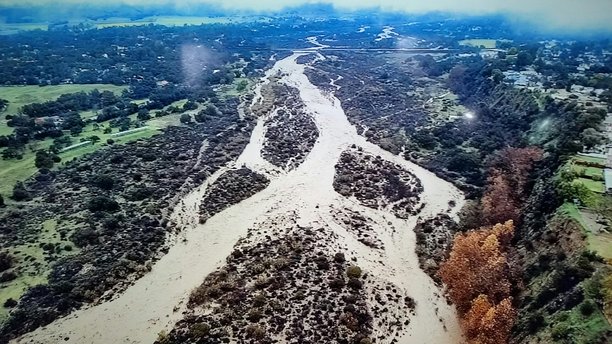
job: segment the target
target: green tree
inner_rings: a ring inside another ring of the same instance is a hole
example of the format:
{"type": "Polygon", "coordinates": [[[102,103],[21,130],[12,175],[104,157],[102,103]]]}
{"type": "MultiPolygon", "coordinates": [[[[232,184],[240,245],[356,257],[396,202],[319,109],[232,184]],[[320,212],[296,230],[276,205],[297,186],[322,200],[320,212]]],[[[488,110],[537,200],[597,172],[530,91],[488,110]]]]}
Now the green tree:
{"type": "Polygon", "coordinates": [[[241,92],[245,90],[248,85],[248,81],[244,80],[243,80],[239,82],[236,88],[238,92],[241,92]]]}
{"type": "Polygon", "coordinates": [[[204,114],[210,116],[217,116],[221,115],[221,113],[217,107],[214,105],[210,104],[206,106],[203,111],[204,114]]]}
{"type": "Polygon", "coordinates": [[[30,194],[26,189],[23,183],[21,182],[17,182],[14,187],[13,190],[12,196],[11,198],[16,201],[22,201],[31,199],[31,195],[30,194]]]}
{"type": "Polygon", "coordinates": [[[99,137],[95,135],[88,137],[89,141],[91,141],[93,145],[94,144],[100,141],[100,137],[99,137]]]}
{"type": "Polygon", "coordinates": [[[183,124],[190,124],[192,121],[191,116],[188,114],[182,114],[180,118],[180,122],[183,124]]]}
{"type": "Polygon", "coordinates": [[[529,52],[525,51],[522,51],[518,53],[516,62],[516,66],[520,68],[521,67],[527,66],[532,64],[534,60],[534,58],[529,52]]]}
{"type": "Polygon", "coordinates": [[[54,154],[51,153],[45,150],[39,150],[36,152],[35,161],[35,166],[40,169],[45,168],[49,169],[53,167],[54,163],[54,154]]]}
{"type": "Polygon", "coordinates": [[[604,142],[604,137],[600,132],[593,128],[588,128],[584,130],[583,130],[580,136],[583,143],[587,149],[591,149],[595,146],[599,145],[604,142]]]}

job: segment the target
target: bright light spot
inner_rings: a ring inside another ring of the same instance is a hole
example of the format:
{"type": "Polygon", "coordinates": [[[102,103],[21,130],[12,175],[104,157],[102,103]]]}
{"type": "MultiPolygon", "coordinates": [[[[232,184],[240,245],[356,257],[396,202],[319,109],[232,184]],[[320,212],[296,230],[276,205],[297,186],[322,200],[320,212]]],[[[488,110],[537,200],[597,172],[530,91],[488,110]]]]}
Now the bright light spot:
{"type": "Polygon", "coordinates": [[[464,115],[465,118],[470,120],[475,118],[475,114],[472,112],[468,112],[464,113],[464,115]]]}
{"type": "Polygon", "coordinates": [[[545,121],[544,119],[540,125],[539,124],[539,129],[542,130],[549,126],[550,125],[550,121],[549,119],[545,119],[545,121]]]}

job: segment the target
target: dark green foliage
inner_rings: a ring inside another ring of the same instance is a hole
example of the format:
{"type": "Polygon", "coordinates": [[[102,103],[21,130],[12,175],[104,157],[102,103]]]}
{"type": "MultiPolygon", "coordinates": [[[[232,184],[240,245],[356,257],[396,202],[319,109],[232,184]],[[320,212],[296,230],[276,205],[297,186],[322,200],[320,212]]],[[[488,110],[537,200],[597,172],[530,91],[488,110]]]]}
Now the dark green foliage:
{"type": "Polygon", "coordinates": [[[16,306],[17,305],[17,301],[12,298],[8,298],[3,305],[6,308],[12,308],[16,306]]]}
{"type": "Polygon", "coordinates": [[[7,107],[9,103],[9,101],[5,99],[0,99],[0,112],[3,112],[7,107]]]}
{"type": "Polygon", "coordinates": [[[90,227],[86,227],[78,230],[72,235],[71,240],[78,247],[84,247],[97,244],[99,241],[99,233],[90,227]]]}
{"type": "Polygon", "coordinates": [[[180,118],[180,122],[183,124],[190,124],[192,120],[190,115],[188,114],[182,114],[180,118]]]}
{"type": "Polygon", "coordinates": [[[120,208],[119,204],[115,200],[105,196],[94,196],[89,202],[87,207],[90,211],[95,212],[99,211],[114,212],[119,210],[120,208]]]}
{"type": "Polygon", "coordinates": [[[2,273],[0,276],[0,283],[8,282],[14,280],[18,277],[17,274],[13,271],[9,271],[2,273]]]}
{"type": "Polygon", "coordinates": [[[9,253],[4,251],[0,251],[0,272],[6,271],[12,267],[14,262],[14,258],[9,253]]]}
{"type": "Polygon", "coordinates": [[[92,184],[97,187],[104,190],[109,190],[113,189],[115,182],[114,178],[110,175],[106,174],[99,174],[101,175],[97,175],[92,178],[92,184]]]}
{"type": "Polygon", "coordinates": [[[48,151],[44,150],[40,150],[36,152],[35,161],[35,166],[40,169],[44,168],[48,169],[52,168],[55,162],[57,162],[61,161],[60,157],[48,151]]]}
{"type": "Polygon", "coordinates": [[[587,316],[591,315],[597,308],[597,305],[591,300],[585,300],[584,302],[579,305],[579,310],[582,315],[587,316]]]}
{"type": "Polygon", "coordinates": [[[532,64],[534,60],[534,58],[530,52],[526,51],[522,51],[518,53],[516,61],[516,66],[519,68],[527,66],[532,64]]]}
{"type": "Polygon", "coordinates": [[[125,197],[130,200],[133,201],[141,201],[146,199],[152,196],[155,190],[151,188],[143,185],[141,186],[137,186],[128,190],[126,195],[125,197]]]}
{"type": "Polygon", "coordinates": [[[360,267],[356,266],[353,265],[353,266],[348,267],[346,273],[349,278],[357,278],[361,277],[362,273],[362,271],[360,267]]]}
{"type": "Polygon", "coordinates": [[[149,120],[151,117],[148,110],[146,109],[140,109],[138,112],[137,117],[139,120],[144,121],[149,120]]]}
{"type": "Polygon", "coordinates": [[[198,104],[196,102],[189,100],[183,106],[183,111],[194,110],[198,108],[198,104]]]}
{"type": "Polygon", "coordinates": [[[21,182],[17,182],[13,188],[12,199],[19,202],[20,201],[30,200],[31,199],[31,195],[30,194],[26,189],[23,183],[21,182]]]}
{"type": "Polygon", "coordinates": [[[205,115],[214,117],[217,116],[221,115],[221,113],[218,108],[214,105],[212,104],[208,104],[202,111],[202,113],[205,115]]]}

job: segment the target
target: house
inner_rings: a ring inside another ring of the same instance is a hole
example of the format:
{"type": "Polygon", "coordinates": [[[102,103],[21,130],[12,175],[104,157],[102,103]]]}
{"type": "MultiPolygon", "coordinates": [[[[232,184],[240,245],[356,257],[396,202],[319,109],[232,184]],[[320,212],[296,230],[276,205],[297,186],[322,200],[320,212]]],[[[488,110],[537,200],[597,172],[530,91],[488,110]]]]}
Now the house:
{"type": "Polygon", "coordinates": [[[59,116],[49,116],[45,117],[38,117],[34,119],[35,124],[41,126],[47,124],[51,124],[56,127],[61,125],[63,123],[63,119],[59,116]]]}

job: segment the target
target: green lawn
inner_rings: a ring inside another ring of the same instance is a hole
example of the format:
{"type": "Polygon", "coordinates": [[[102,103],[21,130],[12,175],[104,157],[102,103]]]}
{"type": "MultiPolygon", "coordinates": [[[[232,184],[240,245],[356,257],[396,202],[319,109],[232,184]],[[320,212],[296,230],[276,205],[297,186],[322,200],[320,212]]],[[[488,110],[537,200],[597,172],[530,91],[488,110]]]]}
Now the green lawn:
{"type": "Polygon", "coordinates": [[[147,127],[146,129],[117,137],[113,137],[110,135],[119,132],[115,129],[111,134],[103,134],[101,130],[95,131],[91,131],[81,136],[87,138],[87,137],[93,135],[99,136],[101,140],[97,144],[86,145],[67,151],[59,153],[59,155],[62,159],[62,163],[64,163],[87,154],[92,153],[100,149],[108,146],[107,139],[112,139],[115,144],[119,144],[150,137],[159,133],[160,133],[160,128],[152,127],[147,127]]]}
{"type": "Polygon", "coordinates": [[[575,161],[582,161],[587,162],[596,163],[600,164],[605,165],[606,161],[604,158],[593,157],[587,156],[577,155],[572,158],[574,162],[575,161]]]}
{"type": "Polygon", "coordinates": [[[462,45],[476,47],[484,46],[486,48],[491,49],[496,48],[497,44],[497,41],[493,39],[466,39],[468,40],[463,40],[459,41],[459,44],[462,45]]]}
{"type": "Polygon", "coordinates": [[[9,100],[9,105],[6,113],[16,113],[20,107],[27,104],[43,102],[56,99],[63,94],[82,92],[89,92],[97,88],[100,92],[107,90],[120,94],[128,86],[119,86],[108,84],[67,84],[65,85],[35,86],[0,86],[0,98],[9,100]]]}
{"type": "Polygon", "coordinates": [[[23,31],[28,31],[40,29],[41,30],[48,30],[48,23],[0,23],[0,34],[6,35],[7,34],[14,34],[23,31]]]}
{"type": "MultiPolygon", "coordinates": [[[[10,298],[18,300],[25,290],[34,285],[46,283],[49,270],[50,262],[44,258],[50,254],[41,247],[38,243],[45,243],[58,244],[62,247],[71,246],[71,251],[62,250],[61,253],[53,253],[59,256],[73,255],[79,251],[69,240],[62,240],[58,231],[59,223],[54,219],[49,219],[44,222],[38,236],[38,240],[34,243],[26,243],[14,247],[10,249],[11,254],[17,258],[19,271],[18,278],[12,281],[0,284],[0,304],[4,304],[5,301],[10,298]]],[[[7,308],[0,307],[0,323],[8,314],[7,308]]],[[[62,224],[63,227],[70,228],[72,224],[62,224]]]]}
{"type": "Polygon", "coordinates": [[[599,193],[604,193],[605,189],[605,186],[603,181],[596,181],[591,179],[585,178],[577,178],[577,180],[584,184],[588,189],[594,192],[599,193]]]}
{"type": "MultiPolygon", "coordinates": [[[[87,145],[58,154],[62,159],[61,164],[76,158],[95,151],[106,146],[107,139],[111,138],[115,141],[115,145],[144,138],[147,138],[159,133],[161,128],[164,128],[170,125],[179,125],[177,116],[174,122],[170,117],[164,121],[157,121],[145,130],[128,134],[120,137],[111,137],[111,134],[102,134],[103,126],[96,130],[91,125],[86,127],[81,135],[73,139],[74,143],[78,143],[81,137],[86,138],[93,135],[100,137],[100,141],[94,145],[87,145]]],[[[22,160],[8,160],[0,159],[0,193],[6,198],[11,195],[14,184],[18,181],[24,181],[36,173],[37,169],[34,164],[35,154],[30,149],[26,149],[22,160]]],[[[52,139],[47,139],[38,145],[39,150],[48,147],[52,144],[52,139]]],[[[115,127],[113,133],[119,132],[115,127]]]]}
{"type": "MultiPolygon", "coordinates": [[[[161,129],[171,126],[175,126],[180,125],[180,113],[157,118],[153,118],[146,122],[147,129],[118,137],[116,137],[110,135],[118,132],[118,128],[114,128],[111,134],[104,134],[104,128],[109,124],[105,123],[89,123],[83,129],[82,133],[75,137],[72,137],[73,144],[78,144],[81,138],[87,139],[92,136],[98,136],[101,140],[93,145],[87,145],[58,154],[62,159],[62,163],[95,151],[106,146],[107,139],[113,139],[115,144],[119,144],[140,139],[147,138],[159,133],[161,129]]],[[[29,148],[40,149],[48,148],[52,143],[51,139],[28,144],[28,145],[21,160],[8,160],[0,159],[0,193],[7,198],[11,195],[14,184],[18,181],[24,181],[36,173],[37,169],[34,164],[35,154],[33,150],[29,148]]],[[[81,112],[81,116],[85,119],[91,118],[95,116],[95,112],[91,111],[81,112]]],[[[174,102],[170,105],[181,107],[188,101],[186,99],[174,102]]],[[[130,116],[132,121],[136,121],[136,114],[130,116]]],[[[45,93],[48,98],[52,93],[45,93]]],[[[57,95],[65,93],[61,92],[57,95]]]]}
{"type": "Polygon", "coordinates": [[[612,234],[606,233],[594,233],[583,217],[576,205],[572,203],[564,203],[559,209],[560,213],[578,222],[584,230],[587,235],[587,243],[589,249],[596,252],[605,259],[612,259],[612,234]]]}
{"type": "Polygon", "coordinates": [[[198,25],[207,24],[222,24],[242,22],[252,21],[257,18],[251,17],[228,17],[184,16],[152,16],[133,21],[128,18],[111,18],[97,22],[94,25],[98,28],[102,28],[118,26],[132,26],[154,24],[169,26],[198,25]]]}
{"type": "MultiPolygon", "coordinates": [[[[17,113],[22,106],[33,103],[40,103],[56,99],[63,94],[82,92],[89,92],[95,89],[102,91],[108,90],[118,94],[128,87],[124,86],[118,86],[107,84],[71,84],[69,85],[54,85],[41,87],[39,86],[0,86],[0,98],[8,100],[9,104],[7,108],[0,116],[0,135],[8,135],[13,132],[13,128],[7,126],[5,116],[7,114],[17,113]]],[[[92,111],[88,111],[84,113],[93,117],[92,111]]]]}
{"type": "Polygon", "coordinates": [[[604,172],[603,173],[603,168],[588,166],[582,165],[575,163],[574,162],[571,166],[573,171],[574,171],[579,174],[585,173],[583,174],[590,177],[592,177],[599,178],[603,180],[604,172]]]}
{"type": "Polygon", "coordinates": [[[23,181],[33,175],[38,170],[34,165],[35,153],[29,148],[42,149],[48,148],[52,143],[52,139],[45,139],[47,140],[39,141],[34,144],[28,144],[24,152],[23,158],[19,160],[5,160],[0,158],[0,194],[7,196],[11,195],[14,184],[18,181],[23,181]]]}
{"type": "Polygon", "coordinates": [[[219,93],[224,97],[234,97],[239,96],[249,90],[253,84],[252,80],[248,78],[235,78],[232,84],[219,87],[219,93]],[[246,81],[246,86],[243,91],[238,91],[238,86],[242,81],[246,81]]]}

